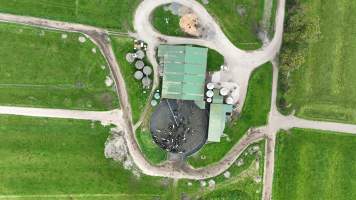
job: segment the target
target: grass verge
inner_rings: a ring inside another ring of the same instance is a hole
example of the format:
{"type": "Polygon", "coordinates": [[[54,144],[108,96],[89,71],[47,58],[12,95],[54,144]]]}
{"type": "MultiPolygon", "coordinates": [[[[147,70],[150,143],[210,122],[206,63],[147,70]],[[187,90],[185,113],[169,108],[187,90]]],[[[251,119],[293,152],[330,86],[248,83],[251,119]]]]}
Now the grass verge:
{"type": "Polygon", "coordinates": [[[0,195],[68,195],[68,200],[72,197],[68,194],[81,194],[85,195],[98,194],[109,194],[117,195],[116,200],[122,195],[123,199],[134,199],[141,195],[143,198],[150,197],[150,199],[160,197],[164,199],[171,182],[161,178],[144,176],[137,178],[130,171],[123,169],[122,164],[104,158],[104,144],[110,132],[110,127],[104,127],[97,123],[88,121],[56,119],[35,118],[14,116],[0,116],[0,157],[0,195]]]}
{"type": "Polygon", "coordinates": [[[140,0],[92,0],[88,1],[70,0],[37,0],[39,1],[24,0],[20,1],[16,0],[6,0],[4,1],[0,1],[0,12],[21,15],[32,16],[56,20],[86,24],[126,32],[129,30],[133,30],[132,25],[133,18],[135,9],[140,2],[140,0]]]}
{"type": "Polygon", "coordinates": [[[270,106],[272,82],[272,63],[267,63],[255,70],[251,76],[249,83],[248,91],[243,109],[240,117],[227,126],[224,132],[228,137],[230,139],[222,138],[221,142],[217,143],[209,143],[203,146],[201,150],[192,156],[188,159],[189,163],[194,167],[203,167],[208,165],[219,161],[239,140],[246,132],[249,128],[253,127],[257,127],[266,124],[269,110],[270,106]],[[205,157],[205,159],[201,159],[201,155],[205,157]]]}
{"type": "Polygon", "coordinates": [[[138,141],[138,143],[142,152],[145,156],[147,160],[151,162],[153,164],[158,164],[166,160],[167,158],[167,152],[160,148],[153,140],[150,132],[148,131],[150,130],[144,130],[140,128],[137,130],[136,131],[136,137],[138,141]]]}
{"type": "Polygon", "coordinates": [[[143,111],[150,93],[150,90],[143,89],[141,81],[136,80],[133,75],[136,70],[133,64],[128,63],[125,58],[126,54],[133,51],[133,39],[124,37],[111,37],[113,47],[116,57],[118,63],[120,67],[121,72],[125,81],[126,87],[128,93],[132,111],[132,116],[133,122],[137,122],[139,119],[143,111]]]}
{"type": "Polygon", "coordinates": [[[209,49],[208,51],[207,66],[207,70],[210,72],[218,71],[220,70],[220,66],[224,64],[224,57],[218,52],[212,49],[209,49]]]}
{"type": "Polygon", "coordinates": [[[356,186],[356,153],[356,135],[337,134],[330,132],[300,129],[293,129],[288,132],[283,131],[278,134],[277,138],[275,171],[273,189],[273,199],[280,200],[288,199],[293,200],[301,199],[346,200],[356,199],[356,193],[354,189],[356,186]]]}
{"type": "Polygon", "coordinates": [[[105,83],[106,76],[111,76],[105,60],[97,47],[88,39],[83,43],[78,41],[78,37],[84,37],[84,35],[77,33],[72,33],[48,30],[26,26],[4,23],[0,23],[0,36],[1,40],[0,47],[0,104],[14,106],[28,106],[71,109],[100,110],[109,110],[119,107],[118,97],[113,86],[107,87],[105,83]]]}
{"type": "Polygon", "coordinates": [[[263,15],[264,5],[264,0],[222,0],[218,1],[211,1],[207,4],[203,4],[210,14],[215,18],[226,35],[230,40],[233,44],[239,48],[247,50],[254,50],[260,48],[262,44],[257,35],[258,30],[260,25],[259,24],[261,20],[263,15]]]}

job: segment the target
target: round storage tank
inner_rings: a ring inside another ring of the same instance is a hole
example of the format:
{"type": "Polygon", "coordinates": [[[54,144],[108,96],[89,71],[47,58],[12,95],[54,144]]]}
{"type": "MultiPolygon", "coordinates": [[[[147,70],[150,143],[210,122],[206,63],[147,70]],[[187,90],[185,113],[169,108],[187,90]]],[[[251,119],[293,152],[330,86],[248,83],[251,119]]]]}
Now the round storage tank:
{"type": "Polygon", "coordinates": [[[140,71],[136,71],[134,74],[134,78],[138,80],[141,80],[143,77],[144,76],[142,72],[140,71]]]}
{"type": "Polygon", "coordinates": [[[128,53],[127,52],[126,57],[127,62],[132,63],[134,62],[135,58],[133,54],[132,53],[128,53]]]}
{"type": "Polygon", "coordinates": [[[148,76],[152,74],[152,68],[149,66],[145,66],[143,69],[143,73],[148,76]]]}
{"type": "Polygon", "coordinates": [[[153,107],[157,105],[159,103],[155,100],[151,100],[151,106],[153,106],[153,107]]]}
{"type": "Polygon", "coordinates": [[[166,151],[177,154],[188,156],[199,150],[206,142],[208,134],[208,113],[206,109],[201,109],[192,101],[168,99],[162,99],[156,108],[152,115],[150,123],[150,128],[154,142],[161,148],[166,151]]]}
{"type": "Polygon", "coordinates": [[[213,90],[215,86],[214,87],[214,83],[208,83],[207,85],[207,89],[212,90],[213,90]]]}
{"type": "Polygon", "coordinates": [[[160,100],[160,94],[159,93],[155,93],[154,96],[154,98],[158,100],[159,98],[160,100]]]}
{"type": "Polygon", "coordinates": [[[142,59],[146,56],[145,55],[144,51],[140,50],[139,49],[136,53],[137,58],[140,59],[142,59]]]}
{"type": "Polygon", "coordinates": [[[220,93],[223,97],[224,96],[228,95],[229,91],[229,89],[227,88],[222,88],[220,89],[220,93]]]}
{"type": "Polygon", "coordinates": [[[232,105],[234,101],[232,97],[230,96],[226,98],[225,102],[228,104],[232,105]]]}
{"type": "Polygon", "coordinates": [[[210,98],[213,97],[214,93],[212,90],[209,90],[206,92],[206,96],[210,98]]]}
{"type": "Polygon", "coordinates": [[[149,77],[145,77],[142,79],[142,83],[144,87],[149,87],[150,86],[152,81],[151,80],[149,77]]]}
{"type": "Polygon", "coordinates": [[[143,69],[144,65],[144,62],[141,60],[137,60],[139,61],[136,61],[135,65],[136,69],[140,70],[143,69]]]}

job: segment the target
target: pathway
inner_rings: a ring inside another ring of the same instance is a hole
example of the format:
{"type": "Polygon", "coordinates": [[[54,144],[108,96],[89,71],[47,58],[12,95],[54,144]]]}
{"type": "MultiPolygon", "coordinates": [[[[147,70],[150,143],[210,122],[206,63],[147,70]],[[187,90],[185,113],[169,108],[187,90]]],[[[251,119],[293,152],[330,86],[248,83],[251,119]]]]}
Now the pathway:
{"type": "Polygon", "coordinates": [[[118,109],[113,110],[109,111],[93,111],[71,110],[60,109],[38,108],[23,107],[5,106],[0,106],[0,114],[5,115],[16,115],[36,117],[58,118],[71,119],[87,120],[96,121],[100,121],[103,125],[107,125],[112,124],[121,127],[122,117],[122,111],[118,109]]]}

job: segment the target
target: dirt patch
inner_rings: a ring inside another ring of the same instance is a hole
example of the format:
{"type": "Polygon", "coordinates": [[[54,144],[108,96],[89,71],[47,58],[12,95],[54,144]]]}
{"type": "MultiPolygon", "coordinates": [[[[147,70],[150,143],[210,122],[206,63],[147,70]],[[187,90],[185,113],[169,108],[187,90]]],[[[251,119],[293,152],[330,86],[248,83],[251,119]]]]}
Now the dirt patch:
{"type": "Polygon", "coordinates": [[[126,144],[124,136],[124,132],[116,128],[112,128],[111,130],[111,134],[107,140],[105,144],[104,154],[106,158],[112,159],[115,161],[122,163],[124,168],[131,171],[137,177],[141,176],[133,161],[129,154],[126,144]]]}
{"type": "Polygon", "coordinates": [[[100,101],[105,105],[108,107],[112,107],[113,97],[114,96],[110,95],[112,94],[107,92],[100,95],[100,101]]]}
{"type": "Polygon", "coordinates": [[[183,16],[180,19],[180,23],[179,23],[181,30],[190,35],[198,37],[199,36],[201,36],[201,33],[199,27],[199,21],[198,17],[194,14],[190,13],[192,14],[187,14],[183,16]]]}

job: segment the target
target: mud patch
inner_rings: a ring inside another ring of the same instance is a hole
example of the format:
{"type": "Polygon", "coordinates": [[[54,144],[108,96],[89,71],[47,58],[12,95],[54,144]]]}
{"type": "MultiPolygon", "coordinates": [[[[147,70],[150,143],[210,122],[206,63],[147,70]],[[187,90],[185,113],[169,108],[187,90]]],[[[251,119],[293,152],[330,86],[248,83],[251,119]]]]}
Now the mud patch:
{"type": "Polygon", "coordinates": [[[124,136],[124,132],[121,130],[117,128],[112,128],[111,130],[111,134],[107,140],[105,144],[104,154],[106,158],[111,159],[112,159],[117,162],[121,163],[126,170],[130,170],[136,177],[140,177],[140,173],[139,171],[134,164],[134,163],[132,159],[129,154],[124,136]]]}

